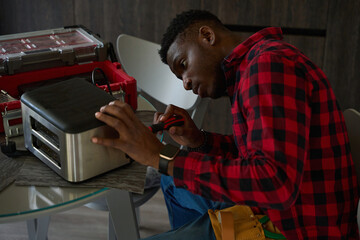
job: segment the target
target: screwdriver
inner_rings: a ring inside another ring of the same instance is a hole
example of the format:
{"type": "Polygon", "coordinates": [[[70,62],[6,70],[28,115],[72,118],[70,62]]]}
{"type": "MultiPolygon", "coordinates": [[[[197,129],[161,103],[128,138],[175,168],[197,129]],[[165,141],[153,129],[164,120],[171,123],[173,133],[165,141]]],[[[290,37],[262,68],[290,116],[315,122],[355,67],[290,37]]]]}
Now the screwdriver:
{"type": "Polygon", "coordinates": [[[149,126],[150,131],[151,131],[154,133],[159,132],[157,131],[168,130],[170,127],[175,126],[179,126],[183,125],[185,121],[183,117],[178,115],[173,115],[168,119],[163,122],[160,122],[156,124],[149,126]]]}

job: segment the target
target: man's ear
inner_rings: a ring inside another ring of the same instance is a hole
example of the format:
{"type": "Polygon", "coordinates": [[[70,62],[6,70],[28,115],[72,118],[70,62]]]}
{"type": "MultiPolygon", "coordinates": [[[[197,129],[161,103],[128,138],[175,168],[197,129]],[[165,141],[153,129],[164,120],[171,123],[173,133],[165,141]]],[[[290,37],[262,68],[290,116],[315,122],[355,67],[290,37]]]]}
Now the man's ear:
{"type": "Polygon", "coordinates": [[[202,43],[204,44],[211,45],[211,46],[215,44],[215,33],[213,29],[211,27],[207,26],[203,26],[199,28],[199,37],[202,43]]]}

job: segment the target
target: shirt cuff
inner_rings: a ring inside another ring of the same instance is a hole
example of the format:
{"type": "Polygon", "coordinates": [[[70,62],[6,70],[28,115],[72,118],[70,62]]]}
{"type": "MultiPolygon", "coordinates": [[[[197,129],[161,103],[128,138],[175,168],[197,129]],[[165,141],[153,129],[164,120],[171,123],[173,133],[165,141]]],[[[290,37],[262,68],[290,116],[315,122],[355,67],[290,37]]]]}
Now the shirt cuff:
{"type": "Polygon", "coordinates": [[[204,141],[203,141],[202,145],[196,148],[187,147],[187,150],[190,152],[208,152],[209,148],[209,137],[210,133],[207,132],[202,129],[201,130],[201,131],[204,137],[204,141]]]}

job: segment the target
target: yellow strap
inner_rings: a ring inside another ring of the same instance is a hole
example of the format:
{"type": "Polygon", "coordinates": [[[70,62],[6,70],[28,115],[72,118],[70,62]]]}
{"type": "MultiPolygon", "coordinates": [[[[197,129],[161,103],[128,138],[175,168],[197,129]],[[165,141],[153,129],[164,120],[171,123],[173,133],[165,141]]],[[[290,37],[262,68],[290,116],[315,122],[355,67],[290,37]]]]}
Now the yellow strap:
{"type": "Polygon", "coordinates": [[[234,221],[232,212],[224,212],[220,211],[221,221],[222,235],[222,239],[225,240],[235,240],[234,221]]]}

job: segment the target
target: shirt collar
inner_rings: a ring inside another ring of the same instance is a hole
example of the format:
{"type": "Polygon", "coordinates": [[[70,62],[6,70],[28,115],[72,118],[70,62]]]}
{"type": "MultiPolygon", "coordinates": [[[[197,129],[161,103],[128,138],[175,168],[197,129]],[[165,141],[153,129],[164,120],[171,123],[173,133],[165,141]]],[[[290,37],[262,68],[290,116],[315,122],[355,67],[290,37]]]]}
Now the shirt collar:
{"type": "Polygon", "coordinates": [[[226,80],[227,92],[229,96],[233,96],[234,86],[236,81],[235,78],[236,70],[243,58],[250,50],[253,46],[262,40],[267,39],[273,39],[282,40],[283,38],[282,32],[281,28],[275,27],[269,27],[261,30],[257,32],[244,41],[233,49],[231,53],[226,57],[224,59],[222,64],[222,68],[224,72],[226,80]]]}
{"type": "Polygon", "coordinates": [[[234,58],[238,58],[242,56],[248,52],[253,46],[261,40],[270,38],[273,39],[282,40],[283,38],[282,32],[281,28],[275,27],[268,27],[257,32],[251,36],[246,40],[233,49],[233,50],[224,60],[224,64],[226,64],[226,62],[231,62],[234,58]]]}

